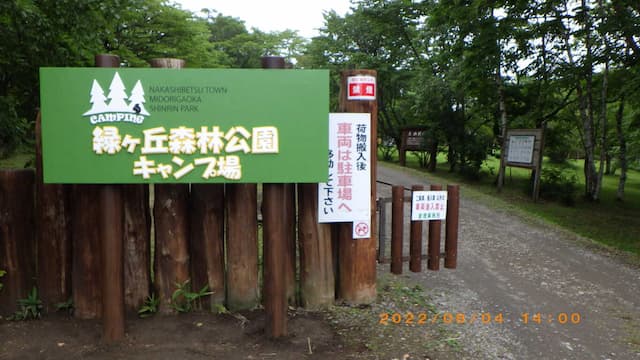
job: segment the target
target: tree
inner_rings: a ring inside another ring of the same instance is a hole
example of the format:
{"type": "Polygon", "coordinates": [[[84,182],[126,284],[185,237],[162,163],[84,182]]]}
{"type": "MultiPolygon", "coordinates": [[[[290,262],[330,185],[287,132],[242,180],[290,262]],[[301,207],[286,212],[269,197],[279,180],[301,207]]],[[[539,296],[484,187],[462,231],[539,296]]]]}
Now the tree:
{"type": "Polygon", "coordinates": [[[132,105],[135,112],[146,116],[150,115],[146,109],[144,105],[146,101],[144,96],[145,94],[141,84],[140,80],[138,80],[131,91],[131,95],[129,99],[131,105],[132,105]]]}
{"type": "Polygon", "coordinates": [[[125,87],[117,71],[116,72],[110,85],[109,89],[110,91],[107,97],[111,100],[108,106],[108,110],[114,112],[130,112],[129,106],[126,102],[127,97],[128,97],[125,91],[125,87]]]}
{"type": "Polygon", "coordinates": [[[95,78],[92,84],[91,93],[91,97],[90,102],[93,106],[86,112],[82,115],[90,115],[102,113],[107,111],[107,106],[106,101],[107,99],[104,94],[104,91],[95,78]]]}

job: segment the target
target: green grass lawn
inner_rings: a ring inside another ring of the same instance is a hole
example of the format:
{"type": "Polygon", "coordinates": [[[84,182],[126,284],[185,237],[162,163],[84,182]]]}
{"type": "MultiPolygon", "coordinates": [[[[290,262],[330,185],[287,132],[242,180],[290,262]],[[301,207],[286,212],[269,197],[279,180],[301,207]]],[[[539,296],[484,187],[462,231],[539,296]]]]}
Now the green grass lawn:
{"type": "MultiPolygon", "coordinates": [[[[569,161],[564,167],[567,174],[573,173],[578,177],[576,202],[574,206],[567,206],[555,201],[542,198],[539,202],[533,203],[531,196],[530,180],[531,170],[507,167],[506,171],[505,184],[502,192],[498,194],[495,185],[500,160],[491,156],[483,165],[480,180],[470,181],[455,173],[450,173],[444,155],[439,159],[436,173],[430,174],[419,168],[417,157],[407,152],[407,166],[424,172],[436,182],[445,183],[459,183],[472,192],[476,192],[490,201],[497,198],[503,201],[504,206],[514,207],[528,215],[533,215],[602,244],[640,256],[640,173],[636,171],[629,171],[625,189],[625,198],[623,202],[616,201],[616,194],[618,183],[618,175],[605,175],[599,203],[587,201],[583,198],[584,186],[584,177],[582,169],[582,161],[569,161]]],[[[554,166],[545,161],[543,167],[554,166]]],[[[398,162],[395,157],[392,162],[398,162]]]]}
{"type": "Polygon", "coordinates": [[[7,158],[0,158],[0,169],[18,169],[31,167],[35,167],[34,162],[35,164],[35,156],[33,153],[29,153],[19,152],[7,158]]]}

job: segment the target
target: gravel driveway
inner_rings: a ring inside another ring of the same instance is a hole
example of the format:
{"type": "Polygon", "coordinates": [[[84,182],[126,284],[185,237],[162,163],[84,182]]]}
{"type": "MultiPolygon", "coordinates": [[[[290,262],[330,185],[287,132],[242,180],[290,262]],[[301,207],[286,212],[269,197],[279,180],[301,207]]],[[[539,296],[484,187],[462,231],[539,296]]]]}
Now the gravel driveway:
{"type": "MultiPolygon", "coordinates": [[[[537,220],[531,220],[505,210],[495,209],[468,198],[461,190],[461,203],[458,266],[456,270],[443,269],[438,272],[425,270],[421,273],[410,273],[405,263],[404,274],[422,284],[438,309],[439,317],[449,312],[454,319],[448,327],[458,334],[457,340],[469,359],[640,359],[640,270],[638,266],[600,249],[584,239],[537,220]]],[[[425,174],[379,162],[378,180],[399,185],[429,184],[425,174]]],[[[379,196],[390,196],[390,187],[378,185],[379,196]]],[[[409,238],[405,235],[405,249],[409,238]]],[[[387,272],[389,265],[381,265],[387,272]]]]}

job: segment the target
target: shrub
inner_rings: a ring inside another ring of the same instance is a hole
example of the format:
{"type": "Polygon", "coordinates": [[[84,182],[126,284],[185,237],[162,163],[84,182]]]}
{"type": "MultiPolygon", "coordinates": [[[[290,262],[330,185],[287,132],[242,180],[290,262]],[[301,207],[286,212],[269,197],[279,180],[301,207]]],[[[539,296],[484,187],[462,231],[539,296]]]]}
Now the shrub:
{"type": "Polygon", "coordinates": [[[26,142],[30,134],[30,129],[31,125],[24,119],[19,117],[15,109],[16,105],[13,98],[5,96],[0,96],[0,158],[4,158],[9,156],[15,152],[20,146],[26,142]]]}
{"type": "Polygon", "coordinates": [[[569,206],[574,206],[577,192],[577,176],[573,173],[557,167],[550,167],[542,170],[540,182],[540,196],[546,199],[559,201],[563,204],[569,206]]]}
{"type": "MultiPolygon", "coordinates": [[[[4,276],[6,273],[6,271],[4,270],[0,270],[0,278],[4,276]]],[[[1,284],[0,282],[0,290],[2,290],[3,286],[2,282],[1,284]]]]}

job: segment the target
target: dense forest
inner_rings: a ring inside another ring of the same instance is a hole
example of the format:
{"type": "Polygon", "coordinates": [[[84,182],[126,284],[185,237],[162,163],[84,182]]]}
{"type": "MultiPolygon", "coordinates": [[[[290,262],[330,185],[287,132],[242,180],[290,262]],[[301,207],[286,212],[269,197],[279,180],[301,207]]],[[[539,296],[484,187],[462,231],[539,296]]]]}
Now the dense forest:
{"type": "Polygon", "coordinates": [[[350,12],[344,15],[328,12],[318,38],[304,39],[294,31],[268,32],[247,28],[241,19],[230,17],[211,9],[195,14],[165,0],[12,0],[0,2],[0,156],[8,156],[12,151],[29,146],[38,102],[38,68],[42,66],[92,66],[95,53],[119,54],[124,66],[142,67],[155,57],[177,57],[186,59],[189,68],[257,68],[263,55],[284,55],[295,68],[328,68],[332,70],[333,106],[336,100],[339,71],[351,67],[378,70],[379,106],[379,129],[383,147],[393,148],[399,139],[399,129],[410,124],[427,126],[431,151],[422,155],[424,166],[433,168],[438,154],[445,154],[451,171],[459,171],[471,178],[477,177],[486,158],[499,153],[507,128],[545,128],[545,155],[555,164],[577,158],[584,162],[584,196],[591,200],[599,200],[603,176],[614,172],[619,175],[618,198],[623,199],[627,170],[640,167],[640,3],[636,0],[505,0],[499,1],[457,0],[453,1],[353,0],[350,12]]]}

